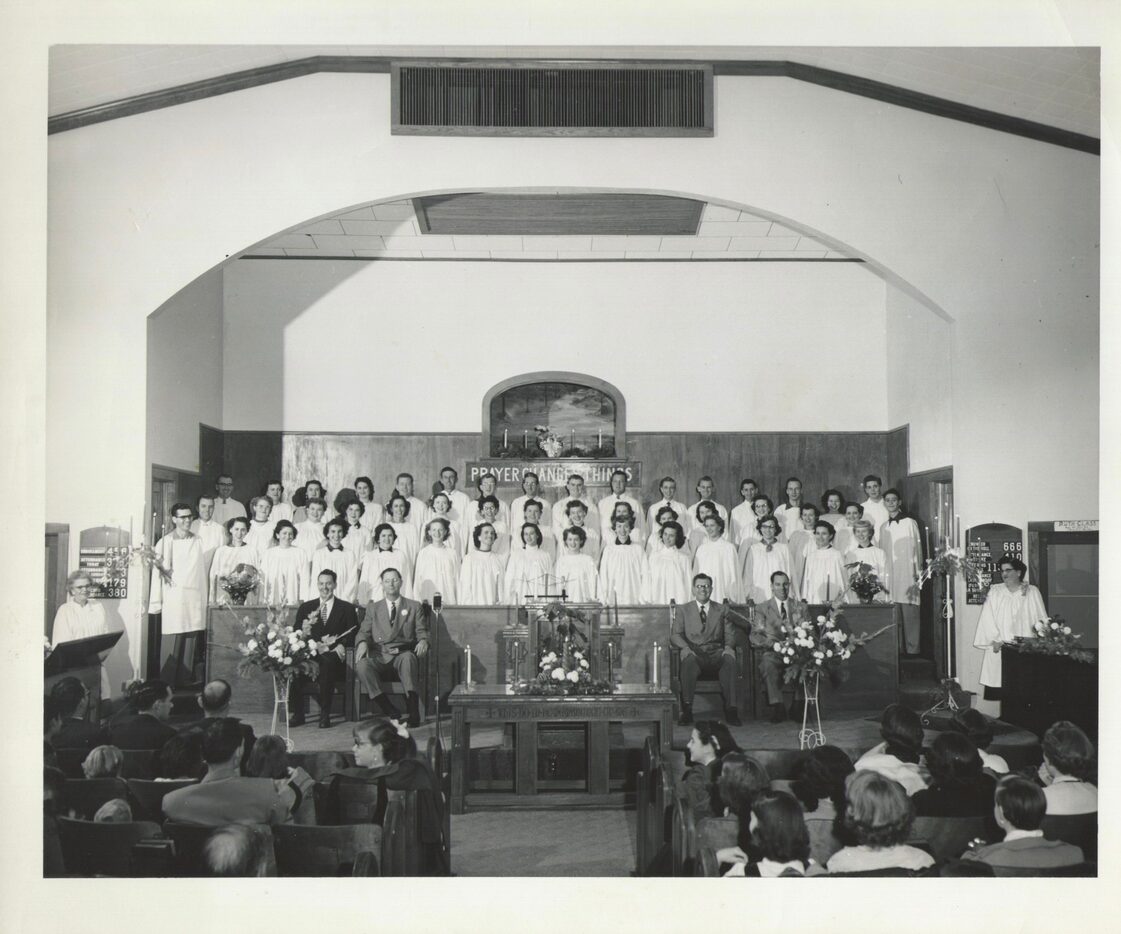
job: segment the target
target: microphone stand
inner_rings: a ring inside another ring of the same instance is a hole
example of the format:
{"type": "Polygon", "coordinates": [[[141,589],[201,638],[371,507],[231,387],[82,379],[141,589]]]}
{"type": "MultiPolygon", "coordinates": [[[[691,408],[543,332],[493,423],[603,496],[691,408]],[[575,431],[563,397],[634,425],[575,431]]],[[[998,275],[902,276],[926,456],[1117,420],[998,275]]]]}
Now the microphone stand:
{"type": "Polygon", "coordinates": [[[441,685],[440,676],[440,611],[442,607],[442,598],[440,594],[436,594],[433,601],[435,606],[435,628],[433,644],[433,650],[435,654],[435,698],[436,732],[437,745],[442,759],[443,753],[442,748],[440,710],[440,689],[441,685]]]}

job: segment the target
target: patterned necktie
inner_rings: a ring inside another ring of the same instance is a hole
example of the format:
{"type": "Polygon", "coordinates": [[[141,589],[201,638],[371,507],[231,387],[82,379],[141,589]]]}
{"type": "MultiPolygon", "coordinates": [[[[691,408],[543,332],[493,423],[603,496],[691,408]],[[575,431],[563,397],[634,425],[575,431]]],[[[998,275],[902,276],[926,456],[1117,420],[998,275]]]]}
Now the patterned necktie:
{"type": "Polygon", "coordinates": [[[707,621],[707,614],[706,610],[704,606],[702,606],[699,611],[700,619],[703,628],[707,621]]]}
{"type": "Polygon", "coordinates": [[[395,622],[397,615],[397,608],[396,603],[392,603],[390,611],[390,622],[395,622]]]}
{"type": "Polygon", "coordinates": [[[328,607],[326,602],[322,602],[320,605],[319,612],[320,617],[323,623],[326,623],[328,618],[328,607]]]}
{"type": "Polygon", "coordinates": [[[787,611],[785,601],[780,604],[781,608],[781,619],[786,620],[787,618],[787,611]]]}

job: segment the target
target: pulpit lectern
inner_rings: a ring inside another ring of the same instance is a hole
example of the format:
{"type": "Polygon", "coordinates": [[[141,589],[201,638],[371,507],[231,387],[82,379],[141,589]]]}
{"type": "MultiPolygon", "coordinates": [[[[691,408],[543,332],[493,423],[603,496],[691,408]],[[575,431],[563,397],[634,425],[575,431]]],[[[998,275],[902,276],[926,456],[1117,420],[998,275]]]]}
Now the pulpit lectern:
{"type": "Polygon", "coordinates": [[[48,693],[53,685],[65,677],[77,677],[90,693],[89,715],[96,720],[101,698],[101,667],[106,657],[124,634],[118,631],[63,643],[56,646],[46,658],[44,664],[44,689],[48,693]]]}

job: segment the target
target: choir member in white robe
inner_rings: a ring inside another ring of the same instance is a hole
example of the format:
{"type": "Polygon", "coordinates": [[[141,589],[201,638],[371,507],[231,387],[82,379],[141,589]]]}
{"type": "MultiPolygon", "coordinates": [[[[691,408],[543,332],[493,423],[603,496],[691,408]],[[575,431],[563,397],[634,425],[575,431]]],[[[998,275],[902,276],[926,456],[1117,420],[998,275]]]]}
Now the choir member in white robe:
{"type": "Polygon", "coordinates": [[[414,571],[414,587],[415,599],[431,601],[436,593],[440,593],[443,601],[453,605],[458,604],[457,591],[460,563],[460,555],[449,542],[450,524],[446,519],[439,517],[431,520],[426,528],[426,536],[429,541],[418,553],[414,571]]]}
{"type": "MultiPolygon", "coordinates": [[[[295,524],[297,531],[297,547],[304,551],[310,562],[315,551],[324,546],[326,536],[325,531],[325,520],[326,502],[318,497],[307,501],[304,511],[306,515],[304,521],[295,524]]],[[[313,574],[310,580],[317,581],[317,575],[313,574]]],[[[351,599],[340,594],[340,598],[348,601],[351,599]]],[[[341,592],[341,581],[336,589],[341,592]]]]}
{"type": "Polygon", "coordinates": [[[642,543],[631,539],[632,528],[627,520],[619,519],[615,525],[615,537],[605,544],[599,563],[599,584],[598,597],[601,602],[608,604],[638,605],[642,603],[648,567],[648,563],[642,543]]]}
{"type": "Polygon", "coordinates": [[[267,496],[257,496],[252,499],[250,503],[251,516],[248,533],[245,540],[248,545],[256,550],[259,556],[263,556],[265,552],[275,544],[274,536],[275,522],[271,517],[272,503],[267,496]]]}
{"type": "Polygon", "coordinates": [[[717,514],[705,518],[704,525],[707,539],[698,546],[693,559],[693,575],[703,573],[712,578],[712,599],[719,602],[727,599],[734,603],[743,603],[744,595],[737,551],[734,545],[724,537],[725,523],[717,514]]]}
{"type": "Polygon", "coordinates": [[[457,595],[459,605],[473,605],[492,606],[500,603],[503,594],[505,563],[493,550],[497,535],[493,525],[484,521],[474,529],[472,547],[464,557],[459,576],[457,595]]]}
{"type": "Polygon", "coordinates": [[[819,515],[822,520],[830,522],[837,530],[845,520],[844,513],[845,502],[842,494],[838,490],[828,489],[822,497],[823,512],[819,515]]]}
{"type": "MultiPolygon", "coordinates": [[[[488,497],[492,497],[497,504],[496,519],[508,528],[511,528],[511,514],[508,505],[497,496],[497,478],[492,474],[482,474],[476,484],[479,495],[467,505],[466,518],[468,527],[472,529],[482,521],[491,521],[484,518],[482,511],[483,501],[488,497]]],[[[521,524],[519,519],[513,524],[521,524]]]]}
{"type": "MultiPolygon", "coordinates": [[[[323,513],[326,514],[326,490],[320,481],[313,479],[307,481],[302,491],[302,497],[304,505],[296,507],[293,512],[293,522],[298,529],[309,517],[308,507],[312,501],[319,500],[324,504],[323,513]]],[[[297,495],[301,495],[299,491],[297,495]]]]}
{"type": "Polygon", "coordinates": [[[326,524],[326,534],[323,546],[315,548],[311,553],[310,562],[309,587],[313,586],[312,582],[317,582],[321,570],[332,570],[336,576],[335,596],[352,604],[356,601],[357,594],[359,562],[354,553],[346,549],[343,543],[347,528],[345,520],[336,517],[326,524]]]}
{"type": "Polygon", "coordinates": [[[412,563],[407,560],[408,556],[396,547],[397,535],[391,523],[383,523],[374,530],[375,542],[374,549],[366,553],[359,568],[359,579],[357,597],[357,606],[365,608],[369,603],[384,600],[384,592],[382,588],[381,575],[384,570],[392,568],[397,570],[402,579],[400,593],[411,599],[413,594],[412,563]]]}
{"type": "Polygon", "coordinates": [[[360,502],[351,500],[346,506],[343,513],[340,517],[346,524],[346,533],[343,538],[342,546],[354,555],[356,563],[360,566],[365,553],[370,550],[372,543],[372,533],[361,522],[364,512],[364,508],[360,502]]]}
{"type": "MultiPolygon", "coordinates": [[[[773,503],[769,496],[762,494],[756,494],[751,503],[753,516],[753,520],[750,526],[744,526],[740,535],[740,540],[736,543],[738,547],[750,546],[753,542],[761,540],[761,535],[758,530],[759,523],[764,517],[773,516],[773,503]]],[[[778,541],[787,541],[781,530],[781,523],[779,523],[779,530],[778,541]]]]}
{"type": "Polygon", "coordinates": [[[435,492],[442,492],[448,497],[451,507],[451,513],[454,518],[461,526],[461,532],[466,526],[467,509],[471,501],[470,497],[461,490],[457,489],[458,479],[458,472],[450,466],[444,466],[440,472],[440,483],[443,490],[435,492]]]}
{"type": "Polygon", "coordinates": [[[741,545],[743,564],[743,578],[746,598],[758,604],[767,601],[772,594],[771,575],[778,570],[784,572],[791,581],[791,595],[797,600],[797,591],[793,585],[792,568],[793,563],[787,543],[777,541],[779,526],[777,518],[772,515],[759,520],[760,540],[747,545],[746,552],[741,545]]]}
{"type": "Polygon", "coordinates": [[[282,520],[293,521],[293,511],[292,506],[283,500],[284,488],[280,481],[272,480],[266,485],[266,493],[272,505],[270,513],[270,519],[274,524],[282,520]]]}
{"type": "Polygon", "coordinates": [[[225,527],[214,519],[215,503],[214,498],[208,495],[202,495],[198,501],[198,517],[191,523],[191,530],[202,542],[207,569],[209,570],[215,553],[218,547],[225,545],[227,540],[225,527]]]}
{"type": "Polygon", "coordinates": [[[811,604],[825,604],[837,599],[847,586],[847,579],[841,554],[831,545],[836,532],[829,523],[819,520],[814,529],[815,547],[806,554],[800,591],[801,599],[811,604]]]}
{"type": "MultiPolygon", "coordinates": [[[[903,512],[901,496],[895,489],[885,492],[883,499],[890,518],[879,527],[879,544],[885,552],[888,583],[891,599],[900,606],[903,625],[903,649],[906,654],[914,655],[920,652],[920,596],[916,584],[923,562],[922,544],[918,524],[903,512]]],[[[865,516],[869,512],[866,505],[865,516]]]]}
{"type": "Polygon", "coordinates": [[[191,508],[185,504],[177,504],[172,511],[174,531],[160,539],[155,549],[164,567],[171,575],[171,582],[165,582],[157,570],[153,569],[149,606],[149,613],[162,613],[162,635],[172,635],[205,630],[205,608],[208,591],[204,550],[200,539],[190,533],[191,508]]]}
{"type": "Polygon", "coordinates": [[[583,528],[570,528],[564,532],[564,549],[556,561],[554,575],[557,580],[557,585],[570,601],[581,602],[590,602],[596,599],[598,584],[598,574],[595,560],[583,550],[587,542],[587,536],[583,528]]]}
{"type": "Polygon", "coordinates": [[[469,550],[477,547],[475,533],[481,524],[490,524],[496,532],[496,539],[492,549],[502,562],[504,567],[508,563],[512,545],[511,536],[505,523],[498,519],[499,504],[497,498],[493,496],[487,496],[483,498],[480,517],[473,530],[469,546],[469,550]]]}
{"type": "Polygon", "coordinates": [[[549,555],[551,561],[555,562],[557,555],[557,541],[553,535],[552,530],[541,525],[541,521],[545,507],[541,501],[533,500],[527,500],[524,508],[523,523],[536,524],[541,531],[543,538],[541,546],[549,555]]]}
{"type": "MultiPolygon", "coordinates": [[[[249,520],[243,517],[228,520],[227,527],[231,543],[220,547],[216,550],[210,567],[208,593],[209,602],[213,604],[230,603],[229,596],[221,587],[219,579],[232,573],[241,564],[252,566],[260,573],[261,557],[255,548],[247,544],[246,540],[249,530],[249,520]]],[[[259,601],[259,588],[256,588],[246,596],[246,603],[255,604],[259,601]]]]}
{"type": "MultiPolygon", "coordinates": [[[[857,544],[844,554],[844,562],[846,566],[846,574],[849,578],[860,569],[848,565],[859,564],[866,564],[886,588],[890,583],[887,571],[887,559],[883,549],[872,544],[873,531],[871,521],[860,519],[854,528],[857,544]]],[[[860,599],[856,593],[849,589],[845,598],[846,603],[855,604],[860,603],[860,599]]],[[[881,592],[874,597],[879,603],[891,600],[890,593],[881,592]]]]}
{"type": "Polygon", "coordinates": [[[713,501],[702,501],[696,505],[692,520],[693,528],[687,537],[686,548],[691,560],[696,551],[707,539],[707,535],[704,523],[709,516],[720,516],[713,501]]]}
{"type": "Polygon", "coordinates": [[[662,531],[666,524],[672,522],[676,523],[683,531],[684,537],[684,528],[679,520],[678,514],[671,508],[664,505],[657,513],[653,522],[650,527],[651,531],[647,539],[646,552],[648,557],[664,547],[664,540],[662,536],[662,531]]]}
{"type": "Polygon", "coordinates": [[[520,535],[522,547],[512,546],[509,561],[506,567],[504,578],[504,594],[506,603],[516,605],[524,604],[527,595],[546,593],[552,576],[553,564],[547,552],[541,549],[542,535],[539,527],[527,523],[522,526],[520,535]]]}
{"type": "Polygon", "coordinates": [[[774,513],[779,520],[781,531],[788,541],[789,536],[801,526],[802,486],[801,481],[796,477],[789,477],[785,485],[787,500],[783,505],[775,509],[774,513]]]}
{"type": "Polygon", "coordinates": [[[568,504],[574,500],[583,503],[586,511],[586,526],[599,532],[600,518],[598,510],[592,502],[585,490],[583,477],[577,474],[570,474],[566,481],[566,492],[561,496],[553,507],[553,528],[567,528],[570,523],[566,522],[568,504]]]}
{"type": "Polygon", "coordinates": [[[745,531],[750,534],[754,532],[757,519],[754,512],[752,502],[758,493],[758,486],[752,478],[746,478],[741,481],[740,488],[741,502],[731,510],[729,518],[730,528],[730,540],[737,546],[742,543],[745,531]]]}
{"type": "Polygon", "coordinates": [[[264,602],[270,605],[286,605],[299,604],[309,597],[311,591],[309,575],[309,563],[304,552],[295,546],[296,529],[289,520],[281,520],[276,527],[276,546],[263,555],[261,571],[264,602]]]}
{"type": "Polygon", "coordinates": [[[375,501],[375,489],[373,481],[367,475],[356,478],[354,487],[358,500],[362,504],[363,508],[361,523],[372,537],[375,529],[385,521],[385,510],[381,503],[375,501]]]}
{"type": "Polygon", "coordinates": [[[553,536],[553,504],[541,493],[538,475],[532,471],[526,471],[523,475],[522,486],[523,494],[514,499],[510,506],[510,515],[516,518],[524,516],[524,508],[527,501],[534,500],[542,503],[542,515],[539,523],[548,538],[553,536]]]}
{"type": "Polygon", "coordinates": [[[583,550],[598,564],[599,559],[602,552],[603,540],[598,530],[587,524],[587,507],[581,500],[573,500],[566,506],[565,517],[561,523],[554,524],[553,530],[558,552],[563,550],[563,536],[568,528],[580,528],[586,536],[586,542],[583,550]]]}
{"type": "Polygon", "coordinates": [[[215,499],[215,512],[214,519],[225,526],[231,518],[249,517],[244,504],[237,500],[232,498],[233,480],[229,474],[220,474],[217,479],[215,485],[217,495],[215,499]]]}
{"type": "Polygon", "coordinates": [[[441,517],[448,525],[448,534],[447,543],[461,559],[466,549],[467,535],[460,517],[462,513],[457,515],[452,504],[452,500],[446,492],[435,493],[427,512],[426,529],[433,519],[441,517]]]}
{"type": "Polygon", "coordinates": [[[608,538],[614,527],[612,519],[616,505],[625,504],[630,507],[635,523],[634,530],[639,541],[644,541],[647,528],[641,504],[637,498],[626,492],[627,476],[625,471],[618,469],[612,473],[610,480],[611,492],[598,501],[597,508],[600,518],[601,537],[608,538]]]}
{"type": "Polygon", "coordinates": [[[408,521],[415,528],[418,547],[423,538],[426,519],[427,505],[424,501],[414,495],[414,479],[410,473],[398,473],[396,480],[394,496],[399,495],[405,498],[409,504],[408,521]]]}
{"type": "Polygon", "coordinates": [[[818,510],[812,505],[804,503],[801,509],[800,527],[786,538],[794,568],[795,579],[799,581],[803,579],[804,566],[807,553],[815,548],[814,529],[818,519],[818,510]]]}
{"type": "Polygon", "coordinates": [[[677,521],[687,535],[691,529],[690,525],[691,519],[685,504],[675,499],[676,489],[676,482],[673,477],[665,476],[659,483],[661,498],[650,506],[646,516],[647,528],[654,529],[656,525],[658,512],[665,507],[672,509],[677,515],[677,521]]]}
{"type": "Polygon", "coordinates": [[[873,540],[874,544],[880,545],[879,535],[881,527],[889,518],[889,512],[886,501],[886,493],[881,496],[882,481],[879,476],[869,474],[864,479],[862,486],[868,498],[861,503],[863,511],[863,517],[871,521],[875,530],[873,540]]]}
{"type": "Polygon", "coordinates": [[[678,522],[669,519],[660,529],[661,545],[649,555],[642,603],[657,605],[667,604],[672,600],[684,605],[691,597],[691,561],[684,548],[685,538],[684,530],[678,522]]]}
{"type": "Polygon", "coordinates": [[[725,524],[725,537],[731,540],[731,533],[728,525],[730,516],[728,510],[714,499],[715,484],[711,477],[705,476],[698,481],[696,489],[699,498],[697,502],[688,507],[687,513],[692,532],[703,526],[702,520],[698,516],[698,507],[705,502],[711,503],[725,524]]]}
{"type": "Polygon", "coordinates": [[[1047,611],[1039,591],[1035,586],[1022,582],[1027,568],[1020,559],[1005,554],[998,563],[1002,583],[991,584],[978,621],[973,647],[985,650],[979,682],[986,687],[986,699],[999,699],[1002,682],[1002,646],[1021,636],[1030,637],[1035,635],[1034,626],[1039,621],[1047,619],[1047,611]]]}
{"type": "Polygon", "coordinates": [[[86,571],[76,570],[68,575],[66,586],[69,596],[66,602],[59,606],[54,617],[52,632],[52,648],[60,644],[109,633],[109,629],[103,606],[89,598],[89,593],[93,588],[93,580],[86,571]]]}
{"type": "MultiPolygon", "coordinates": [[[[856,545],[855,525],[863,519],[863,507],[859,504],[850,502],[845,505],[843,521],[836,528],[836,533],[834,545],[840,552],[845,553],[856,545]]],[[[873,522],[873,544],[876,539],[876,531],[873,522]]]]}

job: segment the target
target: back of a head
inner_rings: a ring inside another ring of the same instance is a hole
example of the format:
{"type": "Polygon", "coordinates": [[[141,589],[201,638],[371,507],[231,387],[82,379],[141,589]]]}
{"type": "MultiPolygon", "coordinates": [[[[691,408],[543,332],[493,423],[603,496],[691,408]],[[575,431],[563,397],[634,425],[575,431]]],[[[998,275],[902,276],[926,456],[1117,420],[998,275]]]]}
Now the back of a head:
{"type": "Polygon", "coordinates": [[[65,677],[52,686],[49,695],[55,709],[62,717],[67,718],[74,715],[86,695],[86,689],[76,677],[65,677]]]}
{"type": "Polygon", "coordinates": [[[763,791],[758,794],[752,804],[751,811],[757,823],[751,834],[752,843],[761,857],[776,862],[789,862],[796,859],[806,864],[810,855],[810,842],[802,808],[795,798],[788,793],[779,791],[763,791]]]}
{"type": "Polygon", "coordinates": [[[853,773],[846,781],[844,825],[855,837],[859,844],[874,847],[885,847],[905,842],[913,823],[914,814],[911,802],[902,786],[877,772],[861,770],[853,773]]]}
{"type": "Polygon", "coordinates": [[[961,734],[952,732],[944,732],[939,734],[930,747],[926,762],[932,778],[932,785],[939,785],[952,782],[971,782],[981,775],[983,767],[978,751],[969,738],[961,734]]]}
{"type": "Polygon", "coordinates": [[[132,812],[128,802],[123,799],[117,798],[105,802],[96,812],[93,818],[94,822],[132,822],[133,818],[132,812]]]}
{"type": "Polygon", "coordinates": [[[229,762],[234,756],[243,741],[243,733],[239,721],[231,718],[216,718],[208,725],[203,734],[202,747],[203,758],[208,765],[216,765],[229,762]]]}
{"type": "Polygon", "coordinates": [[[200,695],[200,704],[205,713],[210,716],[219,715],[228,708],[232,697],[232,689],[229,683],[222,679],[215,679],[205,685],[200,695]]]}
{"type": "Polygon", "coordinates": [[[216,829],[208,838],[203,851],[204,860],[210,875],[220,877],[252,877],[265,875],[267,860],[263,835],[256,829],[248,825],[236,824],[216,829]]]}
{"type": "Polygon", "coordinates": [[[921,720],[916,712],[900,704],[892,704],[885,708],[881,717],[881,736],[887,744],[887,752],[905,761],[917,762],[921,754],[924,736],[921,720]]]}
{"type": "Polygon", "coordinates": [[[992,721],[981,712],[973,708],[966,708],[956,712],[949,723],[951,729],[968,737],[978,749],[985,749],[990,745],[993,739],[993,730],[992,721]]]}
{"type": "Polygon", "coordinates": [[[160,750],[156,758],[156,766],[160,777],[170,779],[194,779],[201,778],[205,771],[205,765],[202,753],[202,735],[196,730],[170,737],[160,750]]]}
{"type": "Polygon", "coordinates": [[[1038,830],[1046,813],[1046,797],[1043,791],[1035,782],[1018,775],[1007,775],[998,782],[995,794],[995,802],[1008,822],[1017,830],[1030,831],[1038,830]]]}
{"type": "Polygon", "coordinates": [[[756,795],[770,787],[770,777],[762,763],[740,751],[735,751],[723,756],[717,787],[720,801],[736,815],[747,814],[756,795]]]}
{"type": "Polygon", "coordinates": [[[1094,781],[1096,769],[1096,752],[1093,744],[1085,733],[1074,723],[1063,720],[1055,723],[1045,732],[1042,743],[1043,754],[1049,763],[1062,775],[1074,777],[1084,781],[1094,781]]]}
{"type": "Polygon", "coordinates": [[[131,697],[132,703],[139,712],[149,711],[156,703],[165,699],[170,691],[170,684],[160,679],[151,679],[142,683],[131,697]]]}
{"type": "Polygon", "coordinates": [[[288,764],[287,745],[283,737],[273,734],[267,734],[256,739],[246,765],[245,774],[250,777],[273,778],[286,778],[288,774],[288,764]]]}
{"type": "Polygon", "coordinates": [[[123,754],[119,748],[111,745],[102,745],[94,748],[87,756],[81,765],[86,779],[115,777],[119,777],[123,766],[123,754]]]}
{"type": "Polygon", "coordinates": [[[845,780],[854,770],[852,761],[844,751],[833,745],[823,745],[811,749],[796,763],[791,790],[808,812],[815,811],[820,800],[829,799],[839,808],[843,804],[845,780]]]}

